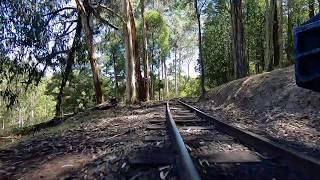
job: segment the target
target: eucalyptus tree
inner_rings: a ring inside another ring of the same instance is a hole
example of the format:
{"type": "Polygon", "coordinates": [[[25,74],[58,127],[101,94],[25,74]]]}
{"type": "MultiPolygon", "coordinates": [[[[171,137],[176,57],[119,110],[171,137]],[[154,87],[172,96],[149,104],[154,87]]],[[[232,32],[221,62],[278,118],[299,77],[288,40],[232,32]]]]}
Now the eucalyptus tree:
{"type": "Polygon", "coordinates": [[[8,65],[6,66],[1,65],[0,72],[5,74],[1,78],[1,82],[6,82],[6,88],[1,89],[1,95],[9,101],[9,106],[13,105],[19,95],[19,93],[13,91],[9,84],[15,83],[12,81],[20,76],[21,85],[27,90],[32,83],[38,84],[45,74],[46,70],[51,69],[55,70],[60,64],[64,63],[64,55],[69,52],[69,48],[68,44],[71,34],[76,30],[75,23],[77,23],[77,12],[76,8],[67,6],[68,1],[59,1],[53,2],[48,0],[24,1],[13,1],[5,0],[0,2],[0,20],[1,24],[0,29],[0,43],[2,47],[1,52],[5,58],[0,62],[8,65]]]}
{"type": "Polygon", "coordinates": [[[69,76],[72,71],[72,67],[74,63],[75,56],[76,50],[80,46],[81,30],[82,30],[81,19],[82,18],[78,17],[75,35],[73,40],[72,45],[67,55],[66,65],[61,82],[60,87],[59,93],[57,96],[56,108],[56,112],[55,116],[59,116],[63,115],[62,106],[62,101],[64,93],[64,89],[68,80],[69,76]]]}
{"type": "Polygon", "coordinates": [[[242,0],[230,0],[231,8],[231,16],[232,24],[231,22],[232,32],[232,54],[234,65],[234,74],[236,79],[244,77],[247,75],[248,67],[245,57],[246,57],[245,52],[244,30],[244,29],[242,17],[242,0]]]}
{"type": "Polygon", "coordinates": [[[169,25],[170,31],[170,45],[173,51],[173,55],[174,73],[174,82],[175,96],[178,97],[179,95],[180,78],[181,64],[185,62],[189,62],[193,60],[194,54],[197,49],[197,30],[198,26],[194,23],[196,19],[192,18],[185,19],[186,16],[192,16],[194,14],[193,7],[187,6],[186,5],[187,9],[176,8],[172,8],[172,12],[171,16],[168,16],[169,25]]]}
{"type": "Polygon", "coordinates": [[[260,73],[264,71],[265,67],[265,60],[264,56],[265,50],[264,43],[265,45],[265,36],[266,30],[265,16],[266,12],[265,1],[247,0],[244,6],[245,11],[244,16],[244,24],[245,28],[244,33],[245,31],[246,49],[247,61],[251,67],[248,73],[253,74],[260,73]]]}
{"type": "Polygon", "coordinates": [[[293,18],[294,13],[293,8],[294,3],[293,0],[287,0],[288,17],[287,20],[287,42],[286,51],[288,63],[293,63],[293,28],[294,24],[293,20],[294,16],[293,18]]]}
{"type": "Polygon", "coordinates": [[[104,60],[105,68],[105,72],[113,81],[114,92],[114,96],[119,102],[125,94],[123,93],[122,89],[125,77],[125,70],[124,47],[123,40],[122,36],[123,36],[122,32],[118,31],[111,31],[107,32],[102,42],[101,43],[101,51],[105,57],[105,62],[104,60]]]}
{"type": "MultiPolygon", "coordinates": [[[[0,3],[1,13],[0,11],[1,31],[0,40],[2,47],[2,52],[6,57],[4,62],[9,66],[6,76],[1,77],[8,79],[7,83],[18,74],[24,74],[24,78],[27,78],[23,84],[26,88],[33,83],[38,83],[45,74],[48,69],[58,70],[65,69],[62,79],[60,88],[60,92],[57,98],[56,115],[61,114],[61,103],[63,94],[63,90],[66,83],[74,62],[76,49],[81,45],[80,40],[82,36],[81,31],[85,32],[88,55],[92,71],[95,90],[96,102],[100,104],[103,100],[103,96],[100,78],[100,71],[98,66],[94,41],[93,26],[95,22],[100,22],[106,24],[110,28],[119,29],[103,17],[102,14],[114,14],[115,12],[107,6],[112,1],[100,1],[98,2],[86,0],[77,0],[73,1],[67,0],[52,1],[46,0],[42,1],[38,0],[34,1],[9,1],[5,0],[0,3]]],[[[1,89],[1,94],[9,100],[11,105],[17,97],[17,93],[15,93],[7,86],[6,90],[1,89]]]]}
{"type": "Polygon", "coordinates": [[[141,73],[137,72],[137,70],[141,68],[140,67],[139,63],[136,62],[140,62],[138,58],[138,49],[137,38],[135,22],[134,15],[133,2],[130,0],[123,0],[122,3],[122,11],[124,16],[124,20],[123,27],[125,44],[126,54],[126,99],[128,103],[137,103],[139,100],[139,84],[141,81],[141,73]]]}
{"type": "Polygon", "coordinates": [[[94,44],[93,34],[93,30],[91,26],[93,23],[93,17],[97,18],[98,20],[115,29],[118,30],[119,28],[112,24],[107,20],[102,17],[100,13],[103,9],[107,9],[107,11],[111,11],[107,8],[107,6],[101,3],[103,1],[97,2],[96,2],[88,0],[79,1],[81,0],[76,0],[77,7],[80,18],[81,16],[82,27],[86,35],[87,44],[88,48],[88,55],[91,66],[93,76],[95,91],[96,93],[97,103],[101,103],[105,100],[104,99],[101,86],[100,75],[100,71],[98,65],[97,66],[96,48],[94,44]]]}
{"type": "Polygon", "coordinates": [[[144,85],[143,92],[143,98],[145,101],[149,101],[150,99],[150,70],[148,54],[147,49],[148,49],[147,30],[145,20],[145,0],[140,0],[141,13],[142,39],[143,46],[142,47],[143,58],[144,70],[144,81],[143,87],[144,85]]]}
{"type": "Polygon", "coordinates": [[[210,88],[220,85],[234,79],[233,64],[233,60],[231,56],[231,19],[229,10],[230,6],[229,1],[220,0],[215,3],[210,3],[205,11],[207,16],[206,20],[204,24],[203,41],[203,47],[204,65],[206,73],[206,85],[210,88]]]}
{"type": "MultiPolygon", "coordinates": [[[[155,62],[155,57],[158,57],[157,65],[158,67],[158,74],[159,82],[161,82],[161,74],[160,70],[161,68],[164,72],[165,80],[165,85],[166,95],[168,95],[168,86],[166,74],[166,62],[165,62],[170,50],[169,39],[169,34],[170,32],[167,24],[165,20],[158,11],[154,10],[150,10],[146,12],[145,17],[148,41],[150,42],[149,45],[152,60],[155,62]]],[[[160,95],[160,92],[161,86],[158,86],[159,93],[160,95]]]]}
{"type": "Polygon", "coordinates": [[[200,4],[198,1],[200,0],[194,0],[195,14],[196,14],[198,29],[198,39],[199,57],[199,61],[201,76],[201,80],[200,87],[202,94],[205,94],[206,90],[205,89],[205,70],[204,66],[203,57],[202,39],[201,22],[201,15],[203,8],[206,4],[206,1],[200,1],[200,4]]]}

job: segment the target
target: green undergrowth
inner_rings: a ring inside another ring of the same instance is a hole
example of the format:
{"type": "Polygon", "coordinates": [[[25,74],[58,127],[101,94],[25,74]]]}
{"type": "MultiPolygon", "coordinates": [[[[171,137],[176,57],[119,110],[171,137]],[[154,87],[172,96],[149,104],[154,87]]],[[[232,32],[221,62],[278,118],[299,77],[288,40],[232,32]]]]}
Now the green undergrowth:
{"type": "Polygon", "coordinates": [[[103,110],[93,111],[89,110],[78,114],[68,118],[64,120],[59,124],[54,126],[43,128],[37,131],[33,131],[34,126],[32,126],[21,128],[14,128],[10,130],[6,131],[1,131],[0,136],[0,147],[1,149],[20,142],[39,137],[48,136],[62,133],[66,130],[70,129],[75,128],[84,123],[94,123],[106,118],[115,117],[121,115],[123,107],[119,107],[115,109],[103,110]]]}

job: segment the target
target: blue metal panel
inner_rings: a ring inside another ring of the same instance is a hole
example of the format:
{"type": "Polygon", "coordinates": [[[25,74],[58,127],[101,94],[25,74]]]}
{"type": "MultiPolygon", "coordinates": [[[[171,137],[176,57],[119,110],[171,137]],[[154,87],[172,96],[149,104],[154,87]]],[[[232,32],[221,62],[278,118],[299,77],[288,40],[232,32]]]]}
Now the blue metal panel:
{"type": "Polygon", "coordinates": [[[312,90],[320,92],[320,14],[318,14],[312,18],[301,25],[294,30],[294,39],[295,61],[295,68],[296,82],[298,86],[312,90]]]}

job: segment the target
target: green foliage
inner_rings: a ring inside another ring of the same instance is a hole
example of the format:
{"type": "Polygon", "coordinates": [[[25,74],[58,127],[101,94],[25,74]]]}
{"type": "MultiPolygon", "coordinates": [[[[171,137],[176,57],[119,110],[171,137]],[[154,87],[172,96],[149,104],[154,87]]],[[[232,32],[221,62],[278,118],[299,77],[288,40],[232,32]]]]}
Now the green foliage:
{"type": "Polygon", "coordinates": [[[152,45],[156,46],[151,48],[155,49],[159,47],[160,57],[163,61],[168,55],[170,50],[169,39],[170,31],[168,27],[167,23],[163,17],[158,11],[154,10],[150,10],[145,13],[145,20],[147,28],[148,35],[149,41],[153,41],[153,42],[148,44],[150,45],[148,46],[152,45]]]}
{"type": "Polygon", "coordinates": [[[17,94],[9,87],[15,77],[19,76],[23,76],[24,80],[19,86],[24,89],[28,89],[33,84],[38,84],[45,75],[45,71],[49,68],[54,69],[59,66],[63,59],[63,55],[69,47],[69,40],[70,36],[74,30],[72,27],[76,18],[75,8],[73,9],[68,8],[58,12],[57,10],[66,6],[70,0],[50,1],[52,0],[36,0],[30,1],[24,0],[20,1],[2,0],[0,4],[0,54],[1,59],[0,70],[0,84],[4,83],[7,88],[1,89],[0,94],[6,102],[8,106],[12,107],[16,103],[19,98],[17,94]],[[5,66],[1,63],[5,62],[5,66]]]}
{"type": "Polygon", "coordinates": [[[253,74],[259,73],[261,72],[256,72],[254,71],[256,66],[263,67],[265,65],[263,64],[262,64],[264,60],[264,52],[265,30],[265,1],[248,0],[246,4],[245,5],[244,20],[245,32],[245,36],[247,52],[247,59],[250,65],[251,71],[248,73],[253,74]],[[254,68],[251,67],[255,66],[254,68]]]}
{"type": "Polygon", "coordinates": [[[220,9],[223,8],[227,8],[224,3],[219,6],[214,6],[214,4],[210,4],[207,11],[211,12],[208,17],[204,27],[203,38],[203,52],[204,64],[206,75],[206,82],[207,86],[211,88],[224,83],[228,81],[232,78],[233,69],[232,68],[233,64],[230,55],[231,51],[230,28],[231,28],[230,21],[230,15],[226,9],[220,9]]]}
{"type": "Polygon", "coordinates": [[[109,97],[114,97],[118,96],[117,99],[120,100],[124,100],[125,94],[125,52],[124,44],[121,33],[113,31],[111,31],[105,35],[104,40],[100,45],[99,47],[102,53],[103,53],[103,57],[102,55],[104,65],[103,72],[111,82],[111,87],[113,87],[113,91],[111,92],[109,97]],[[116,83],[118,83],[118,89],[116,89],[116,83]],[[115,82],[116,76],[118,81],[119,82],[115,82]]]}
{"type": "Polygon", "coordinates": [[[17,90],[20,91],[19,97],[17,103],[8,110],[5,106],[6,103],[1,99],[0,102],[0,120],[2,124],[2,130],[8,130],[13,128],[24,127],[28,126],[49,120],[53,118],[55,105],[55,101],[54,97],[50,95],[46,95],[46,87],[47,81],[45,80],[38,85],[40,86],[31,86],[28,92],[24,92],[22,88],[17,86],[17,90]]]}
{"type": "MultiPolygon", "coordinates": [[[[70,77],[68,82],[64,90],[64,95],[62,103],[62,108],[64,113],[71,113],[77,111],[79,109],[83,109],[91,107],[95,105],[95,95],[91,71],[88,67],[85,66],[78,70],[74,70],[70,77]]],[[[61,78],[60,74],[55,74],[48,83],[47,94],[52,96],[57,97],[59,91],[61,78]]],[[[105,98],[106,97],[110,97],[112,93],[111,81],[106,78],[102,78],[102,85],[105,98]]]]}
{"type": "Polygon", "coordinates": [[[196,97],[200,96],[200,88],[199,90],[200,84],[200,79],[198,78],[189,78],[185,76],[184,75],[181,79],[180,83],[181,83],[180,95],[183,97],[196,97]]]}

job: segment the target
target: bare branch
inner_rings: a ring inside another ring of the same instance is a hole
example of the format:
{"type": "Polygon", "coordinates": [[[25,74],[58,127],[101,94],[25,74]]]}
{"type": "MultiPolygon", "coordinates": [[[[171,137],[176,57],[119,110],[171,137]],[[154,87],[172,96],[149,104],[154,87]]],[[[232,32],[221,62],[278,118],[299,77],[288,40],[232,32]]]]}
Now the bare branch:
{"type": "Polygon", "coordinates": [[[54,15],[54,16],[58,14],[60,12],[66,10],[76,10],[76,8],[72,7],[65,7],[57,10],[44,15],[45,16],[54,15]]]}
{"type": "Polygon", "coordinates": [[[83,11],[86,15],[86,11],[84,5],[82,4],[83,3],[78,0],[76,0],[77,8],[81,11],[83,11]]]}
{"type": "Polygon", "coordinates": [[[112,9],[104,5],[100,4],[99,3],[98,7],[101,8],[105,9],[115,15],[120,18],[120,20],[124,23],[123,17],[119,14],[117,13],[112,9]]]}
{"type": "Polygon", "coordinates": [[[108,21],[101,17],[99,13],[98,13],[94,10],[92,11],[95,17],[97,18],[102,22],[115,29],[115,30],[119,30],[120,29],[116,26],[112,24],[108,21]]]}

